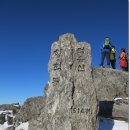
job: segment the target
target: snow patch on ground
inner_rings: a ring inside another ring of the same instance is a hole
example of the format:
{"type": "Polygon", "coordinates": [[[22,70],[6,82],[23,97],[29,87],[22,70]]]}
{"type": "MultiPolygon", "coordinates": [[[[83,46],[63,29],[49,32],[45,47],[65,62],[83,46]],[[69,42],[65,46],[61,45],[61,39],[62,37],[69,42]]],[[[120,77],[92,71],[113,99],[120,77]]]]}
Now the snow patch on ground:
{"type": "Polygon", "coordinates": [[[128,100],[128,96],[127,98],[115,98],[114,101],[119,100],[124,100],[122,99],[128,100]]]}
{"type": "Polygon", "coordinates": [[[0,130],[7,130],[5,129],[14,125],[8,125],[8,123],[6,121],[2,126],[0,123],[0,130]]]}
{"type": "Polygon", "coordinates": [[[105,118],[99,118],[100,123],[99,124],[99,130],[128,130],[128,122],[116,120],[105,118]]]}
{"type": "Polygon", "coordinates": [[[29,123],[27,121],[26,123],[22,123],[16,128],[14,129],[17,130],[22,130],[20,129],[24,130],[28,130],[28,127],[29,123]]]}
{"type": "Polygon", "coordinates": [[[4,111],[0,111],[0,114],[9,114],[13,115],[13,111],[11,110],[6,110],[4,111]]]}
{"type": "MultiPolygon", "coordinates": [[[[26,123],[21,123],[17,128],[16,126],[15,130],[28,130],[28,127],[29,123],[27,121],[26,123]]],[[[0,130],[5,130],[9,127],[14,126],[12,125],[8,125],[6,121],[2,126],[0,123],[0,130]]]]}
{"type": "Polygon", "coordinates": [[[19,107],[20,107],[20,105],[14,105],[12,106],[19,107]]]}
{"type": "MultiPolygon", "coordinates": [[[[128,130],[128,122],[116,120],[109,119],[107,118],[99,117],[99,123],[100,121],[99,125],[99,129],[97,130],[128,130]]],[[[27,121],[26,123],[22,123],[16,128],[14,129],[17,130],[28,130],[28,126],[29,124],[27,121]]],[[[0,130],[7,130],[5,129],[9,127],[12,125],[9,126],[6,121],[3,125],[0,125],[0,130]]]]}

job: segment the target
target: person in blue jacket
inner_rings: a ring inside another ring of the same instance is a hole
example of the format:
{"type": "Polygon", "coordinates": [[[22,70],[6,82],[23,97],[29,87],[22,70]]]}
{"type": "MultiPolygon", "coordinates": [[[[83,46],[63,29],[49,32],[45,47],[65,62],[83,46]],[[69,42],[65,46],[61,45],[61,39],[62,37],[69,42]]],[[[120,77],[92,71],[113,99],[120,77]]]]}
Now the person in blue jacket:
{"type": "Polygon", "coordinates": [[[101,49],[101,62],[100,66],[103,67],[104,67],[104,60],[106,56],[107,63],[107,67],[110,67],[110,57],[111,49],[110,38],[109,37],[105,37],[105,40],[103,45],[101,49]]]}

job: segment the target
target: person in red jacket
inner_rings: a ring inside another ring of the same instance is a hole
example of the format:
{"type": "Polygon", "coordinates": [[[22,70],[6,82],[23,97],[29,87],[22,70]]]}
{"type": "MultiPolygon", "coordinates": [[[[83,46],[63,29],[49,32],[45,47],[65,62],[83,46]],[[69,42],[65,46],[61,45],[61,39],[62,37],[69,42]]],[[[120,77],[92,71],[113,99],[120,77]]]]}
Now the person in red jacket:
{"type": "Polygon", "coordinates": [[[127,64],[128,66],[127,61],[127,56],[125,52],[125,49],[123,47],[121,50],[121,53],[119,57],[120,61],[119,63],[121,68],[122,68],[123,71],[126,71],[127,69],[127,64]]]}

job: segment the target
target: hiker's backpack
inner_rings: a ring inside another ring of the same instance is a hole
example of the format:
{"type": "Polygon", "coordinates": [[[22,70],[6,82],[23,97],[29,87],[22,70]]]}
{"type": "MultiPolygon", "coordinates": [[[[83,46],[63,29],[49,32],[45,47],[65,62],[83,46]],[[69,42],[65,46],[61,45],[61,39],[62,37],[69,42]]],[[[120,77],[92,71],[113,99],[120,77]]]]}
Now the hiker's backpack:
{"type": "Polygon", "coordinates": [[[119,62],[120,66],[121,67],[126,68],[127,66],[127,56],[125,52],[125,56],[121,58],[120,59],[120,64],[119,62]]]}
{"type": "Polygon", "coordinates": [[[119,65],[120,63],[120,67],[125,68],[127,67],[127,61],[125,60],[120,60],[119,65]]]}
{"type": "Polygon", "coordinates": [[[111,47],[110,48],[110,43],[104,43],[103,46],[104,49],[110,49],[111,47]]]}

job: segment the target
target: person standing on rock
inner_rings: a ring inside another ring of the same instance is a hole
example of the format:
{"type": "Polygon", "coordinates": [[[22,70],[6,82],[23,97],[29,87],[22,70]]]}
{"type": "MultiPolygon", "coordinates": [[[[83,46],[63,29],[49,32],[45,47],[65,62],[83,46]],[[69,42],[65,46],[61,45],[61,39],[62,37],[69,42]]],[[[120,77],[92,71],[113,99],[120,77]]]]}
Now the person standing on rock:
{"type": "Polygon", "coordinates": [[[116,62],[116,59],[115,54],[116,56],[116,51],[115,46],[112,46],[111,52],[110,55],[110,61],[112,69],[115,69],[116,68],[116,64],[115,66],[116,62]]]}
{"type": "Polygon", "coordinates": [[[105,37],[105,41],[102,48],[101,49],[101,62],[100,66],[103,67],[105,66],[103,66],[104,64],[104,60],[106,56],[107,63],[107,67],[110,67],[110,57],[111,49],[110,38],[109,37],[105,37]]]}
{"type": "Polygon", "coordinates": [[[120,61],[119,64],[123,71],[127,71],[127,64],[128,66],[127,61],[127,56],[125,52],[125,49],[123,48],[121,48],[121,53],[119,57],[120,61]]]}

